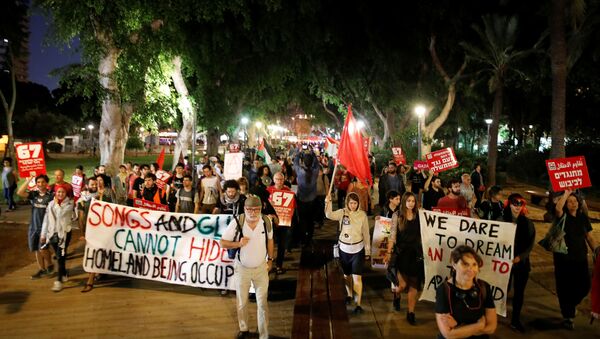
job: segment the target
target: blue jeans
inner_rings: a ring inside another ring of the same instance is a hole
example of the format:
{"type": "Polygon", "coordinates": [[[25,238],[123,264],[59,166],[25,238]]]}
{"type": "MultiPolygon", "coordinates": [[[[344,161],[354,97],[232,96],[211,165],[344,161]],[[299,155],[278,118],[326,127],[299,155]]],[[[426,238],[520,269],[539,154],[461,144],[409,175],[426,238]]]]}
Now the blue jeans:
{"type": "Polygon", "coordinates": [[[13,185],[9,187],[4,187],[4,197],[6,200],[8,205],[8,209],[15,209],[16,207],[16,205],[14,199],[14,194],[17,186],[15,185],[13,185]]]}

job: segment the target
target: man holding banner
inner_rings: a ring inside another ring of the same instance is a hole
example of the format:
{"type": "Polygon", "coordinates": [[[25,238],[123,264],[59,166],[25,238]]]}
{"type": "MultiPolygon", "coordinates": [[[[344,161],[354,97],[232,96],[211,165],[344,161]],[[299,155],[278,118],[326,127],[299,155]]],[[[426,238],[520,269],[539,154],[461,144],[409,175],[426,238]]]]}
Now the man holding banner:
{"type": "Polygon", "coordinates": [[[244,217],[234,218],[223,233],[221,240],[221,247],[228,249],[239,249],[235,259],[235,264],[237,308],[239,331],[237,338],[246,338],[249,334],[247,309],[250,286],[251,282],[256,289],[258,330],[260,338],[264,339],[268,338],[268,327],[269,323],[267,298],[268,294],[269,278],[268,274],[272,265],[274,245],[272,227],[266,224],[261,214],[262,202],[257,196],[252,195],[247,197],[244,206],[244,217]]]}

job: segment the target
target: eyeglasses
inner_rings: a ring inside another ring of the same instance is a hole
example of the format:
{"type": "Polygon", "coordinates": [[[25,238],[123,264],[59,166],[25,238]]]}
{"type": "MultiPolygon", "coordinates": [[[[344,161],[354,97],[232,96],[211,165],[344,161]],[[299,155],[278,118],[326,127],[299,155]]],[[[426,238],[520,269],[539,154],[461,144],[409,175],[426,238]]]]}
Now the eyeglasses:
{"type": "Polygon", "coordinates": [[[261,211],[261,208],[259,207],[254,208],[250,208],[246,207],[245,209],[247,210],[245,211],[257,213],[261,211]]]}
{"type": "Polygon", "coordinates": [[[512,205],[516,207],[520,207],[524,204],[522,203],[524,202],[520,201],[516,200],[518,201],[512,201],[511,204],[512,205]]]}

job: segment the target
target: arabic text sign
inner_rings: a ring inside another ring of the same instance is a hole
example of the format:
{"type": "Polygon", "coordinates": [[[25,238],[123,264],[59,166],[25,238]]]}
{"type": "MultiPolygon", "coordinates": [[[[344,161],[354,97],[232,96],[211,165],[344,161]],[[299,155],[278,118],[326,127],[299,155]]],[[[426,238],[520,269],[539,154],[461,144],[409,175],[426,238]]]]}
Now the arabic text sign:
{"type": "Polygon", "coordinates": [[[83,257],[83,266],[86,272],[104,273],[197,287],[233,290],[235,286],[233,261],[228,259],[227,251],[218,243],[232,216],[226,215],[202,215],[151,211],[93,200],[87,217],[86,238],[86,246],[83,257]]]}
{"type": "Polygon", "coordinates": [[[384,257],[386,253],[392,226],[392,218],[379,217],[375,222],[372,240],[371,252],[372,266],[374,268],[382,269],[387,268],[383,261],[384,257]]]}
{"type": "Polygon", "coordinates": [[[483,265],[480,269],[478,277],[491,285],[492,294],[498,315],[506,316],[506,306],[507,290],[514,253],[514,240],[516,225],[511,223],[483,220],[432,212],[420,209],[420,225],[425,268],[425,282],[421,300],[435,301],[436,288],[440,286],[450,274],[449,266],[451,262],[450,257],[451,251],[458,246],[465,245],[472,247],[483,260],[483,265]]]}
{"type": "Polygon", "coordinates": [[[426,159],[428,167],[432,171],[438,173],[455,168],[459,166],[459,164],[452,148],[449,147],[447,148],[432,152],[426,155],[426,159]]]}
{"type": "Polygon", "coordinates": [[[44,156],[42,142],[34,142],[30,143],[24,143],[15,146],[17,162],[20,178],[26,178],[32,176],[34,177],[46,173],[45,161],[44,156]]]}
{"type": "Polygon", "coordinates": [[[575,157],[546,160],[546,164],[550,180],[554,191],[556,192],[563,191],[567,189],[572,189],[583,188],[592,186],[588,172],[584,155],[575,157]]]}

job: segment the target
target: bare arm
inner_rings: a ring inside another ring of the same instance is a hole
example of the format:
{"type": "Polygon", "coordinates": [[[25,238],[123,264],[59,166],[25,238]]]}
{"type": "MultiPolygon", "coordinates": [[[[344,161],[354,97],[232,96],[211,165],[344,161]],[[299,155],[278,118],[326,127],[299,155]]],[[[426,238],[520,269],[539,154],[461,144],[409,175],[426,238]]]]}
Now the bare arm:
{"type": "Polygon", "coordinates": [[[598,248],[599,245],[592,235],[592,232],[587,232],[586,236],[586,240],[591,250],[594,251],[598,248]]]}
{"type": "Polygon", "coordinates": [[[466,338],[475,335],[479,334],[485,327],[486,322],[485,317],[481,317],[478,322],[473,324],[451,327],[447,320],[448,314],[444,314],[436,313],[436,322],[441,333],[446,339],[462,338],[466,338]]]}
{"type": "Polygon", "coordinates": [[[560,198],[557,203],[555,207],[557,217],[561,218],[564,212],[563,211],[563,209],[565,204],[572,191],[570,190],[565,190],[563,195],[560,198]]]}
{"type": "Polygon", "coordinates": [[[486,334],[490,335],[494,333],[496,329],[497,325],[497,316],[495,308],[486,308],[485,313],[485,325],[483,329],[479,332],[475,334],[477,335],[486,334]]]}
{"type": "Polygon", "coordinates": [[[431,181],[434,175],[434,173],[433,171],[429,171],[429,175],[425,183],[424,188],[424,192],[427,192],[429,189],[431,181]]]}
{"type": "Polygon", "coordinates": [[[18,190],[17,193],[18,196],[24,199],[27,199],[29,195],[26,190],[29,183],[33,178],[32,177],[28,177],[18,190]]]}

